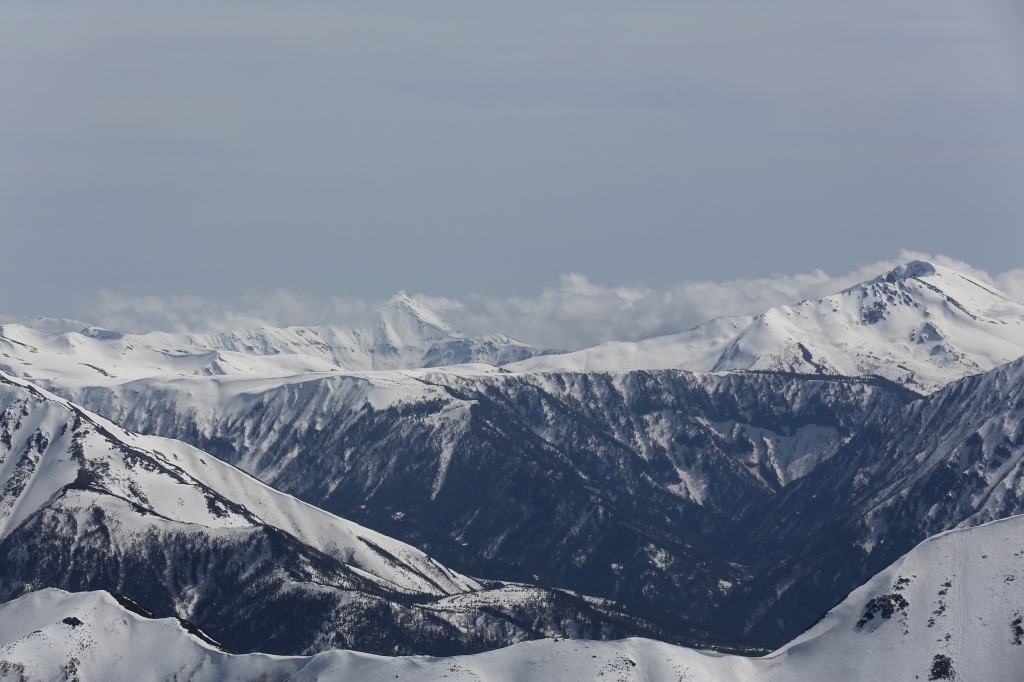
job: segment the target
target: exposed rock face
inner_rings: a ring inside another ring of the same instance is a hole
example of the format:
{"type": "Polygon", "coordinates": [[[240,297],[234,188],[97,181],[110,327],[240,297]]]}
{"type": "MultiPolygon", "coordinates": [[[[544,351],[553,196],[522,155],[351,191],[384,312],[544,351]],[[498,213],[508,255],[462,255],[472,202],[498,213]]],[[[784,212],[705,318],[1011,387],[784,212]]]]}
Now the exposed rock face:
{"type": "Polygon", "coordinates": [[[762,521],[751,530],[749,543],[738,558],[761,557],[766,572],[761,585],[748,595],[757,605],[734,599],[733,614],[759,613],[745,620],[750,632],[765,632],[777,621],[794,628],[814,615],[805,591],[821,592],[836,600],[924,538],[942,531],[1024,513],[1024,363],[1023,359],[981,375],[964,379],[883,418],[869,423],[829,461],[792,485],[759,513],[762,521]]]}
{"type": "Polygon", "coordinates": [[[190,381],[83,393],[84,401],[129,427],[187,440],[306,500],[428,550],[447,563],[473,575],[546,582],[658,611],[687,628],[698,621],[706,631],[755,643],[796,634],[848,592],[925,537],[943,530],[1022,512],[1021,360],[980,376],[966,378],[922,400],[886,381],[764,373],[697,375],[679,371],[460,376],[447,372],[421,372],[392,379],[337,377],[280,385],[258,392],[234,383],[203,409],[190,381]]]}
{"type": "Polygon", "coordinates": [[[542,636],[619,637],[637,633],[680,640],[680,630],[667,630],[623,613],[617,605],[560,591],[497,582],[484,586],[445,567],[414,548],[296,500],[183,443],[129,433],[107,421],[21,381],[0,375],[0,602],[46,587],[78,591],[104,589],[124,594],[160,615],[186,618],[231,649],[285,654],[310,653],[338,646],[384,654],[413,653],[448,654],[482,650],[542,636]]]}
{"type": "Polygon", "coordinates": [[[290,383],[257,393],[247,384],[224,384],[216,403],[204,403],[193,381],[89,390],[79,398],[131,429],[184,439],[307,501],[410,542],[473,575],[542,582],[618,600],[661,613],[687,627],[699,621],[710,633],[723,626],[714,615],[732,594],[755,579],[752,564],[735,561],[760,510],[788,486],[828,462],[865,423],[898,410],[916,396],[888,382],[759,373],[708,375],[664,371],[636,373],[457,376],[449,372],[420,372],[399,377],[333,377],[290,383]]]}

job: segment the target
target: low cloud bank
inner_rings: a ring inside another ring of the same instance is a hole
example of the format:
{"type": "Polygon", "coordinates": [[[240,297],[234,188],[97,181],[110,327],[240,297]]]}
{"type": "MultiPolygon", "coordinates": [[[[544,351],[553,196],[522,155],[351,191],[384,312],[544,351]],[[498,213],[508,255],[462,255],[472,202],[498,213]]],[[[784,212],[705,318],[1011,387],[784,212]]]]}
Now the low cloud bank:
{"type": "MultiPolygon", "coordinates": [[[[535,298],[498,298],[476,295],[457,300],[416,293],[418,299],[444,314],[452,325],[468,333],[503,333],[539,347],[574,350],[613,340],[635,340],[683,331],[720,315],[757,315],[770,307],[825,296],[876,276],[910,259],[924,259],[948,266],[992,284],[1016,300],[1024,303],[1024,267],[993,276],[952,258],[904,251],[896,259],[874,263],[837,277],[818,270],[803,274],[721,282],[687,281],[659,290],[641,286],[612,287],[596,284],[579,274],[563,275],[558,287],[548,288],[535,298]]],[[[266,293],[253,293],[231,303],[194,296],[131,296],[105,291],[81,308],[77,316],[105,328],[136,332],[153,330],[207,332],[234,330],[261,326],[314,325],[362,326],[373,323],[374,309],[381,303],[341,296],[325,297],[279,289],[266,293]]]]}

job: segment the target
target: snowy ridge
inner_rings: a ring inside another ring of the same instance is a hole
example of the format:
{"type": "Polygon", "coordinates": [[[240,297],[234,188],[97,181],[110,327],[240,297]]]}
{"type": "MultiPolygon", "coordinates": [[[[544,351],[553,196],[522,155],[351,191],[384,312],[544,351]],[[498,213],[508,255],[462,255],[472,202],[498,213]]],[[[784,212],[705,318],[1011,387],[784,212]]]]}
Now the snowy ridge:
{"type": "Polygon", "coordinates": [[[826,298],[773,308],[756,317],[722,317],[680,334],[632,342],[613,342],[571,353],[553,355],[502,335],[465,336],[451,327],[441,315],[402,291],[377,310],[377,324],[362,328],[312,327],[264,328],[217,334],[177,334],[157,332],[135,335],[89,327],[76,332],[65,331],[74,320],[37,320],[0,327],[0,370],[66,391],[91,386],[111,386],[141,379],[217,376],[284,377],[313,373],[394,370],[482,363],[521,372],[654,370],[723,371],[761,370],[851,376],[878,375],[927,394],[957,379],[988,370],[1024,355],[1024,307],[984,282],[942,266],[915,260],[876,278],[826,298]]]}
{"type": "Polygon", "coordinates": [[[276,491],[230,465],[179,441],[135,434],[23,380],[0,374],[0,557],[0,601],[47,586],[79,591],[101,589],[120,591],[159,614],[187,618],[234,650],[306,654],[339,647],[382,653],[450,653],[478,651],[545,636],[621,637],[633,634],[672,635],[656,625],[624,613],[619,605],[562,591],[491,581],[487,587],[438,563],[422,551],[276,491]]]}
{"type": "Polygon", "coordinates": [[[665,369],[679,369],[691,371],[707,371],[714,367],[726,346],[753,322],[755,318],[742,316],[727,316],[717,318],[682,333],[651,338],[637,342],[610,342],[591,348],[569,353],[540,356],[509,365],[507,370],[523,372],[553,372],[566,371],[595,372],[665,369]]]}
{"type": "Polygon", "coordinates": [[[568,354],[534,358],[510,365],[512,371],[611,371],[627,369],[679,368],[697,371],[763,370],[851,376],[879,375],[921,392],[932,392],[954,380],[988,370],[1024,355],[1024,307],[989,285],[951,269],[915,260],[876,278],[826,298],[773,308],[747,322],[746,318],[720,318],[682,334],[632,343],[612,343],[568,354]]]}
{"type": "Polygon", "coordinates": [[[382,370],[476,363],[500,365],[541,354],[539,350],[500,334],[467,337],[450,326],[440,315],[404,292],[399,292],[378,309],[376,325],[350,329],[329,326],[311,327],[263,328],[215,334],[193,334],[154,332],[138,335],[84,326],[69,320],[31,319],[24,325],[11,324],[0,326],[0,370],[41,383],[69,386],[110,385],[152,377],[229,376],[287,377],[302,373],[382,370]]]}
{"type": "Polygon", "coordinates": [[[449,657],[382,657],[346,651],[327,651],[313,657],[229,656],[184,630],[177,621],[148,619],[125,609],[105,592],[72,594],[46,589],[0,606],[0,675],[22,680],[53,679],[70,670],[82,680],[166,680],[331,679],[373,682],[398,679],[491,682],[612,679],[651,682],[701,680],[712,682],[853,682],[908,679],[1018,681],[1024,658],[1024,517],[1014,517],[971,529],[948,532],[925,541],[846,598],[811,629],[776,652],[759,659],[697,651],[641,638],[602,642],[572,640],[528,642],[477,655],[449,657]]]}
{"type": "Polygon", "coordinates": [[[7,455],[0,465],[0,480],[4,492],[0,500],[0,539],[65,487],[75,482],[83,469],[102,472],[102,480],[93,476],[89,484],[165,520],[214,528],[230,528],[272,525],[305,543],[348,564],[389,589],[438,596],[481,589],[477,582],[443,568],[419,550],[337,517],[276,490],[221,461],[179,441],[129,433],[109,421],[16,378],[0,373],[0,404],[6,408],[0,420],[0,435],[7,455]],[[117,456],[128,450],[148,459],[144,466],[133,466],[133,459],[117,456]],[[392,559],[385,560],[376,548],[382,548],[392,559]]]}
{"type": "MultiPolygon", "coordinates": [[[[132,430],[183,439],[302,499],[416,545],[463,573],[505,580],[537,581],[652,609],[715,632],[740,620],[720,617],[717,609],[734,591],[741,595],[750,583],[749,563],[722,549],[746,539],[744,518],[762,519],[755,509],[829,461],[864,424],[897,411],[913,396],[885,381],[747,373],[693,374],[681,371],[610,373],[512,374],[476,366],[454,368],[320,375],[290,378],[285,382],[235,377],[193,378],[162,382],[150,380],[77,393],[74,398],[132,430]]],[[[789,628],[794,635],[843,593],[816,603],[789,628]]],[[[868,573],[842,585],[845,592],[861,582],[868,573]]]]}

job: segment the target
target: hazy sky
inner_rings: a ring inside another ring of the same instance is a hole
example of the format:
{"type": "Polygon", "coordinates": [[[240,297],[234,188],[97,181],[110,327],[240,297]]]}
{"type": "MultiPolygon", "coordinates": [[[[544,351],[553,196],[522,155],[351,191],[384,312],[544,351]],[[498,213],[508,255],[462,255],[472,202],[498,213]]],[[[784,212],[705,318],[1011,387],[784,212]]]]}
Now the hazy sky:
{"type": "Polygon", "coordinates": [[[283,289],[303,295],[380,299],[401,288],[450,298],[536,296],[576,272],[595,285],[665,288],[686,281],[756,280],[774,273],[847,272],[907,249],[944,253],[995,274],[1024,266],[1024,9],[1006,0],[903,0],[715,2],[409,2],[0,3],[0,313],[71,315],[107,293],[230,301],[283,289]]]}

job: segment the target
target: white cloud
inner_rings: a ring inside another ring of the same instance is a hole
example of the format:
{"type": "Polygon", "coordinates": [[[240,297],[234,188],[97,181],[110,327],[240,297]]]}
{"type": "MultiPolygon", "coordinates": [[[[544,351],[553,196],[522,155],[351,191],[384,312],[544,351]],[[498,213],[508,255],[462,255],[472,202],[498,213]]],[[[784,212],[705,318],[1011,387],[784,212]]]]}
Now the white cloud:
{"type": "Polygon", "coordinates": [[[1005,272],[999,275],[995,278],[994,284],[1013,299],[1017,301],[1024,302],[1024,268],[1020,268],[1005,272]]]}
{"type": "MultiPolygon", "coordinates": [[[[1017,300],[1024,301],[1024,268],[993,276],[949,257],[902,251],[896,259],[873,263],[836,277],[819,270],[801,274],[725,281],[687,281],[660,290],[641,286],[613,287],[596,284],[580,274],[563,275],[559,286],[546,289],[536,298],[495,298],[475,294],[462,301],[417,293],[417,298],[444,314],[452,325],[468,333],[503,333],[540,347],[573,350],[613,340],[635,340],[682,331],[721,315],[756,315],[773,306],[822,297],[874,277],[908,260],[927,259],[972,275],[998,287],[1017,300]]],[[[325,297],[279,289],[266,293],[251,293],[233,304],[192,296],[131,296],[105,292],[80,310],[80,315],[102,327],[130,331],[222,331],[268,325],[321,325],[357,326],[370,323],[377,303],[350,297],[325,297]]]]}
{"type": "Polygon", "coordinates": [[[79,315],[104,328],[135,332],[156,330],[176,332],[212,332],[244,329],[268,325],[276,326],[333,324],[354,325],[365,323],[373,312],[374,304],[352,297],[336,297],[324,298],[309,294],[279,288],[267,293],[251,293],[234,303],[213,300],[197,296],[132,296],[106,291],[80,308],[79,315]]]}

